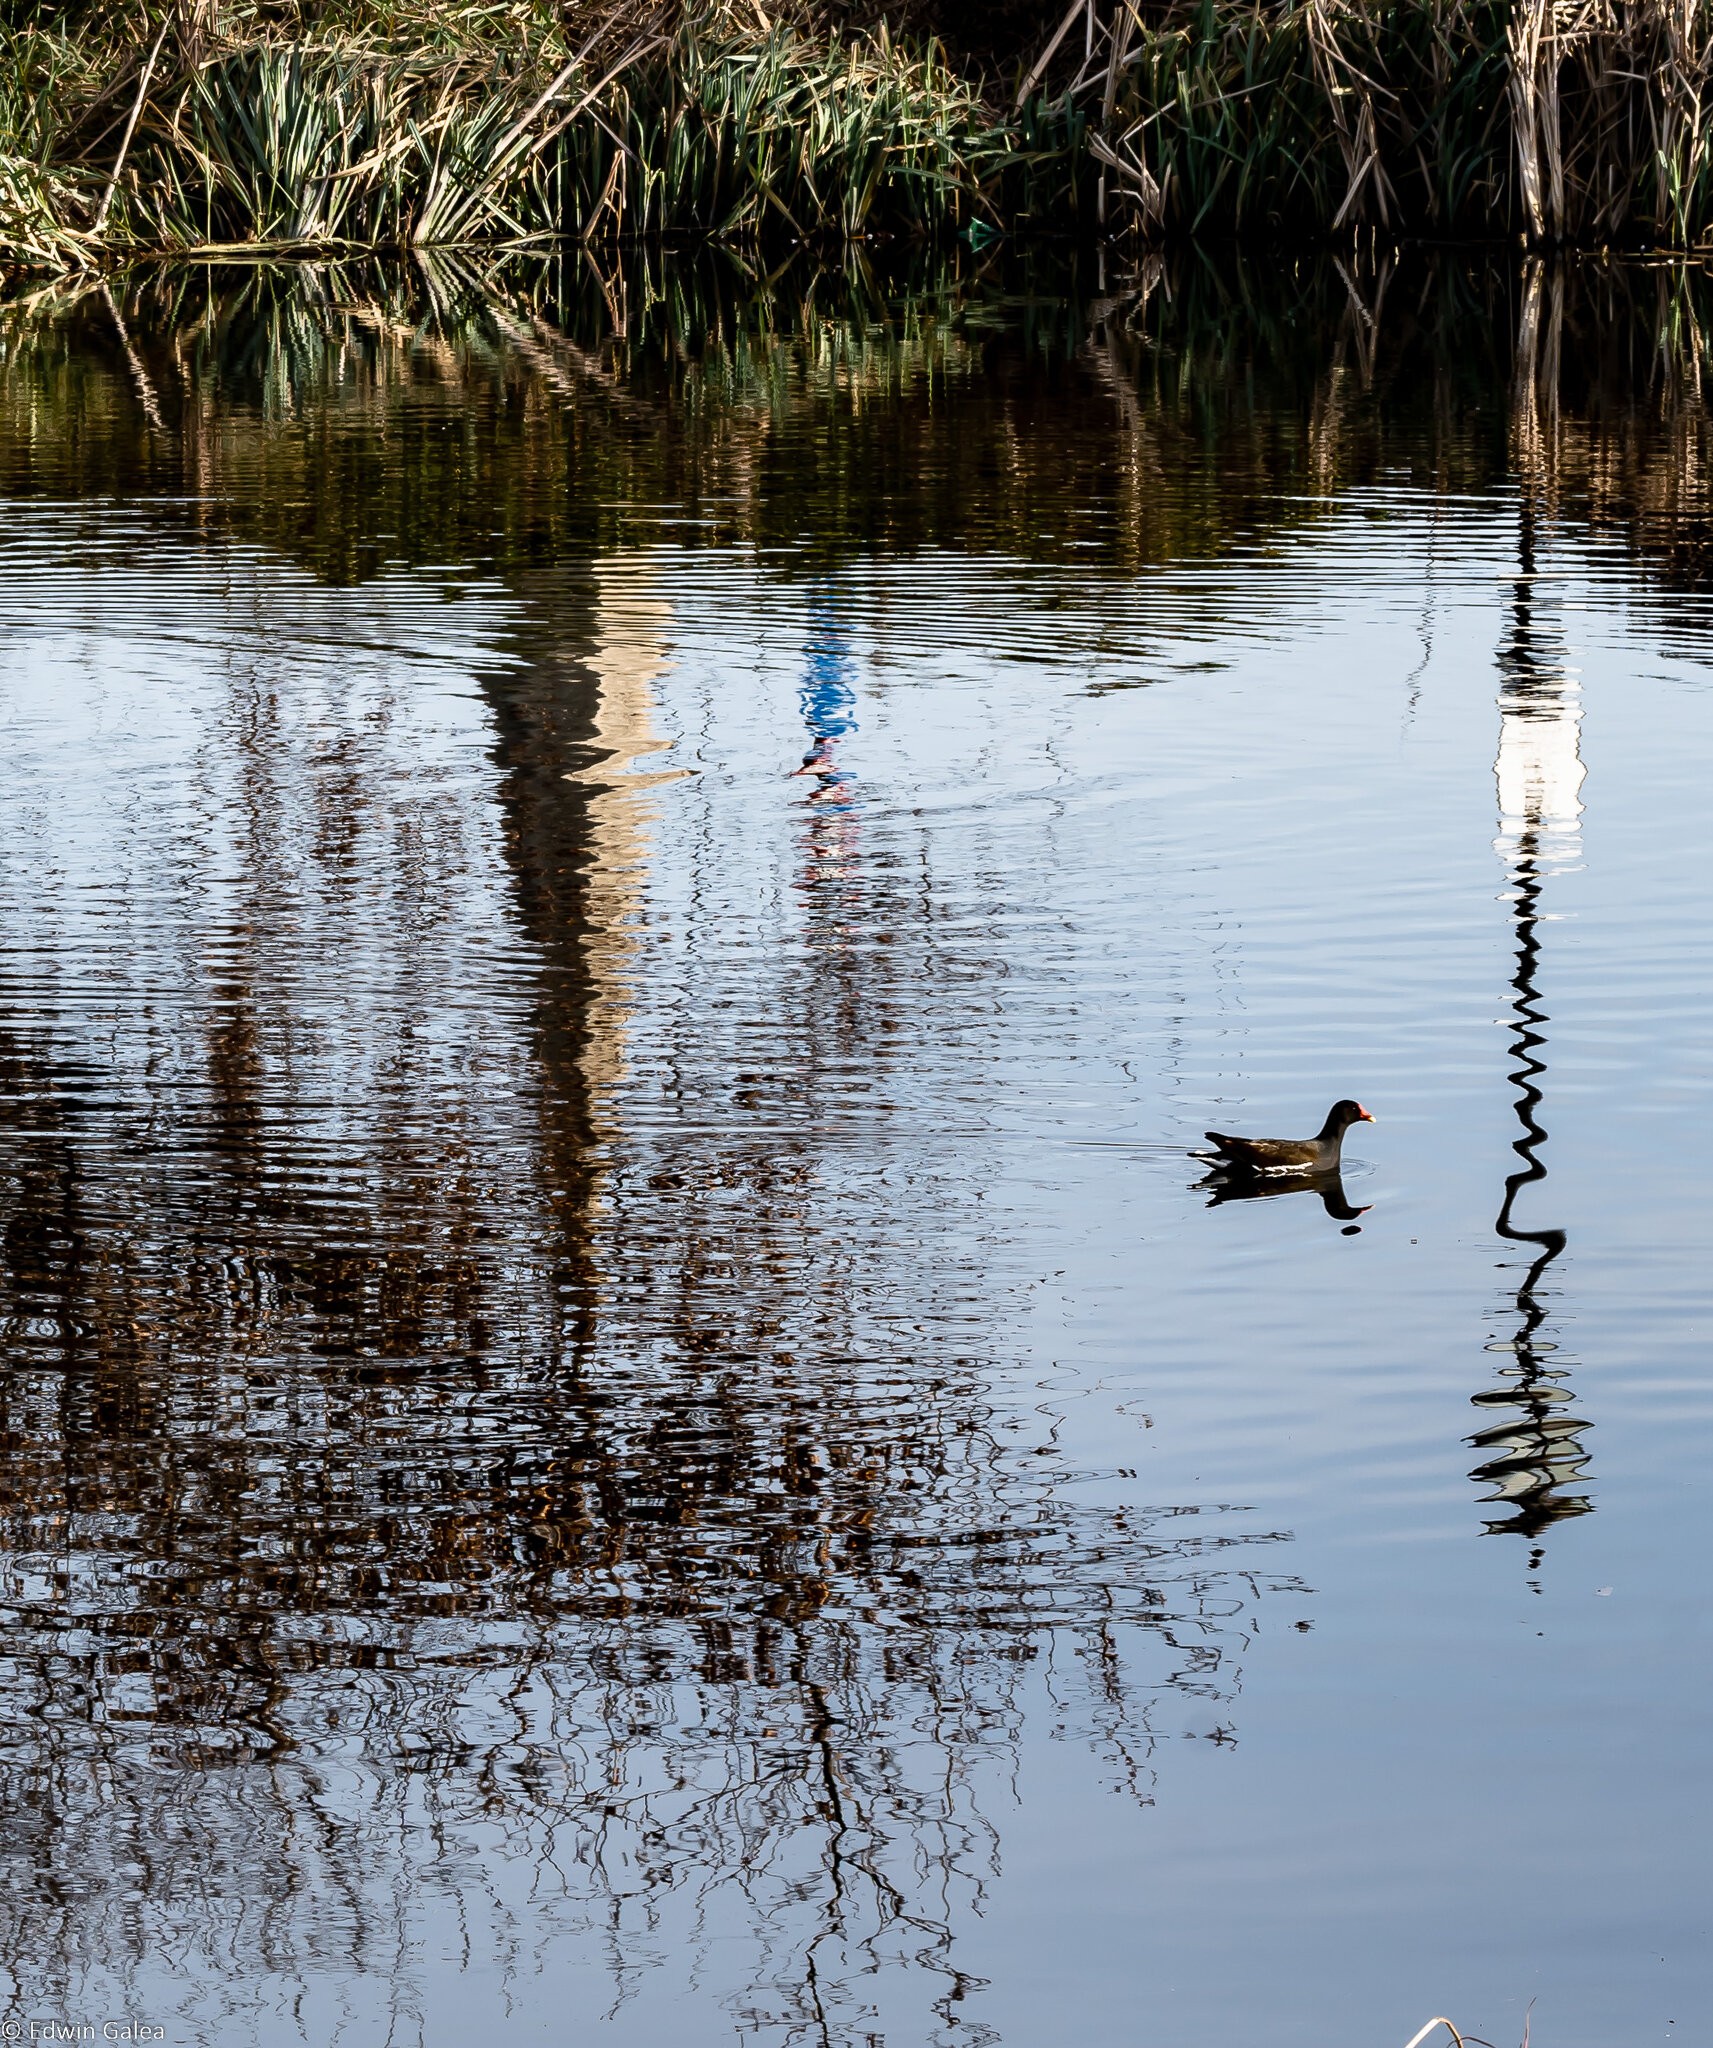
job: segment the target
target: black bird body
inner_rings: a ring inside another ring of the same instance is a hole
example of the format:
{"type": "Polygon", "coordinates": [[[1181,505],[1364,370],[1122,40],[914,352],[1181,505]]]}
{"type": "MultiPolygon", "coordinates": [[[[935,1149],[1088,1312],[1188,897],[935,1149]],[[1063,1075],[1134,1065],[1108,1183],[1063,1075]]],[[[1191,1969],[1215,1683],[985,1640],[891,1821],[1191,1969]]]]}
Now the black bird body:
{"type": "Polygon", "coordinates": [[[1347,1098],[1333,1105],[1318,1136],[1299,1140],[1254,1139],[1211,1131],[1204,1134],[1216,1151],[1211,1155],[1217,1162],[1217,1170],[1255,1174],[1336,1174],[1341,1164],[1342,1143],[1346,1130],[1357,1121],[1374,1121],[1371,1115],[1358,1103],[1347,1098]]]}

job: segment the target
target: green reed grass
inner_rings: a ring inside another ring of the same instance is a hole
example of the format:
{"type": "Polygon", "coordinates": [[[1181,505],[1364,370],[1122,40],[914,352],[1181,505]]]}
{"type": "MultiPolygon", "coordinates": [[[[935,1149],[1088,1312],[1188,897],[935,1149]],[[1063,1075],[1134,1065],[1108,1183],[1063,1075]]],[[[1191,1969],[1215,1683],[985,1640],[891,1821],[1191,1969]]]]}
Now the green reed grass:
{"type": "MultiPolygon", "coordinates": [[[[951,68],[935,44],[904,50],[886,36],[840,44],[779,28],[745,37],[697,22],[668,35],[642,33],[617,52],[575,54],[544,78],[553,50],[400,51],[362,42],[254,42],[204,56],[149,99],[102,225],[109,245],[160,250],[256,245],[441,246],[551,235],[861,236],[878,230],[927,234],[998,214],[1039,164],[1058,176],[1067,151],[1037,117],[1026,136],[995,120],[975,82],[951,68]]],[[[0,233],[34,256],[91,231],[77,194],[102,186],[99,152],[86,165],[46,136],[19,86],[3,109],[22,167],[0,233]]]]}
{"type": "Polygon", "coordinates": [[[65,37],[33,29],[0,38],[0,253],[8,248],[53,269],[80,266],[89,259],[76,223],[93,219],[90,196],[100,181],[67,144],[66,108],[75,104],[85,65],[78,47],[65,37]]]}
{"type": "Polygon", "coordinates": [[[463,66],[293,45],[251,47],[202,66],[192,73],[168,122],[159,122],[138,151],[123,210],[124,229],[136,240],[161,249],[242,244],[408,244],[523,236],[546,222],[518,203],[520,158],[515,130],[531,99],[524,81],[499,71],[471,79],[463,66]]]}
{"type": "Polygon", "coordinates": [[[753,236],[773,227],[792,237],[861,236],[875,230],[929,231],[978,219],[997,222],[1006,187],[1038,161],[1019,136],[993,120],[975,84],[949,67],[934,43],[919,52],[901,51],[883,36],[865,45],[826,46],[780,29],[758,43],[711,37],[690,29],[647,68],[623,81],[609,119],[580,130],[568,158],[571,217],[586,232],[606,209],[631,233],[753,236]]]}
{"type": "Polygon", "coordinates": [[[444,247],[565,235],[597,241],[699,235],[746,242],[1096,226],[1137,236],[1402,233],[1694,246],[1713,229],[1713,0],[1154,0],[1083,0],[1046,49],[1016,53],[1008,76],[952,62],[934,37],[835,31],[802,12],[771,17],[751,0],[666,0],[690,11],[593,15],[581,44],[545,0],[328,0],[313,13],[297,0],[135,2],[138,12],[15,28],[0,60],[0,249],[26,265],[61,268],[146,251],[231,247],[444,247]]]}

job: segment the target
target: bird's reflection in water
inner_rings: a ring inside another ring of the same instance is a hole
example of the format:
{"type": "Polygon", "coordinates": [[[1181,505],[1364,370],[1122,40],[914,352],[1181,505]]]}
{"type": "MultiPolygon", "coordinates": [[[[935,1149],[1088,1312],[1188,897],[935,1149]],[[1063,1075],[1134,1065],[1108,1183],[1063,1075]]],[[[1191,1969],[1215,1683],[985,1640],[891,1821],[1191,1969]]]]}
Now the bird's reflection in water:
{"type": "Polygon", "coordinates": [[[1318,1194],[1329,1218],[1351,1227],[1347,1234],[1355,1234],[1360,1227],[1354,1220],[1367,1213],[1371,1205],[1354,1205],[1349,1201],[1340,1172],[1269,1174],[1246,1173],[1229,1169],[1207,1175],[1196,1187],[1209,1193],[1209,1209],[1229,1202],[1259,1200],[1300,1193],[1318,1194]]]}

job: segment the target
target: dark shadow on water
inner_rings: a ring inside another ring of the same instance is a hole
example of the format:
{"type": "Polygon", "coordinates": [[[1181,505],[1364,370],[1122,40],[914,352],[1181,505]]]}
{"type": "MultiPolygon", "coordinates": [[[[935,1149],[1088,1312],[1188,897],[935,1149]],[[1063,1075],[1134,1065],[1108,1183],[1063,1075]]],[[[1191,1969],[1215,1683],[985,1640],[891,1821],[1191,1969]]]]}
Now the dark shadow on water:
{"type": "Polygon", "coordinates": [[[410,267],[358,262],[148,271],[0,307],[0,489],[16,496],[153,496],[198,531],[222,531],[277,548],[329,582],[364,581],[397,564],[483,562],[506,576],[634,542],[642,508],[677,507],[705,543],[793,549],[806,576],[858,557],[943,548],[1097,565],[1199,560],[1322,517],[1342,491],[1409,482],[1456,496],[1503,484],[1520,453],[1536,464],[1555,517],[1624,534],[1666,587],[1713,584],[1713,436],[1699,395],[1712,368],[1713,284],[1695,268],[1566,262],[1551,278],[1501,256],[1294,260],[1285,267],[1204,252],[1148,261],[1104,286],[1073,258],[960,251],[823,264],[805,254],[765,281],[725,258],[643,255],[603,272],[586,252],[516,257],[474,270],[445,255],[410,267]]]}

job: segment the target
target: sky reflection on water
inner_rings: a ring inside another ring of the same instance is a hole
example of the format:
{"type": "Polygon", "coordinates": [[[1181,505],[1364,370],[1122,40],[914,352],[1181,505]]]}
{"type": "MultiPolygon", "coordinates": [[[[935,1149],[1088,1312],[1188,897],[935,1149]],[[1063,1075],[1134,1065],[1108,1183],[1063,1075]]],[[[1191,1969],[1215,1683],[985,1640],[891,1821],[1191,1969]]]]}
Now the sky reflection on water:
{"type": "Polygon", "coordinates": [[[1,410],[0,1321],[5,1343],[0,1758],[10,1826],[0,1952],[19,2013],[145,2011],[181,2042],[517,2039],[1033,2043],[1099,2041],[1403,2040],[1436,2009],[1489,2036],[1590,2044],[1704,2028],[1704,1469],[1705,779],[1713,752],[1689,281],[1536,270],[1345,274],[1331,266],[1267,280],[1149,274],[1095,296],[932,276],[889,298],[854,278],[752,299],[697,271],[568,292],[551,267],[490,283],[329,270],[138,284],[6,316],[1,410]],[[1205,1128],[1311,1130],[1339,1094],[1374,1106],[1338,1184],[1212,1204],[1187,1153],[1205,1128]]]}

